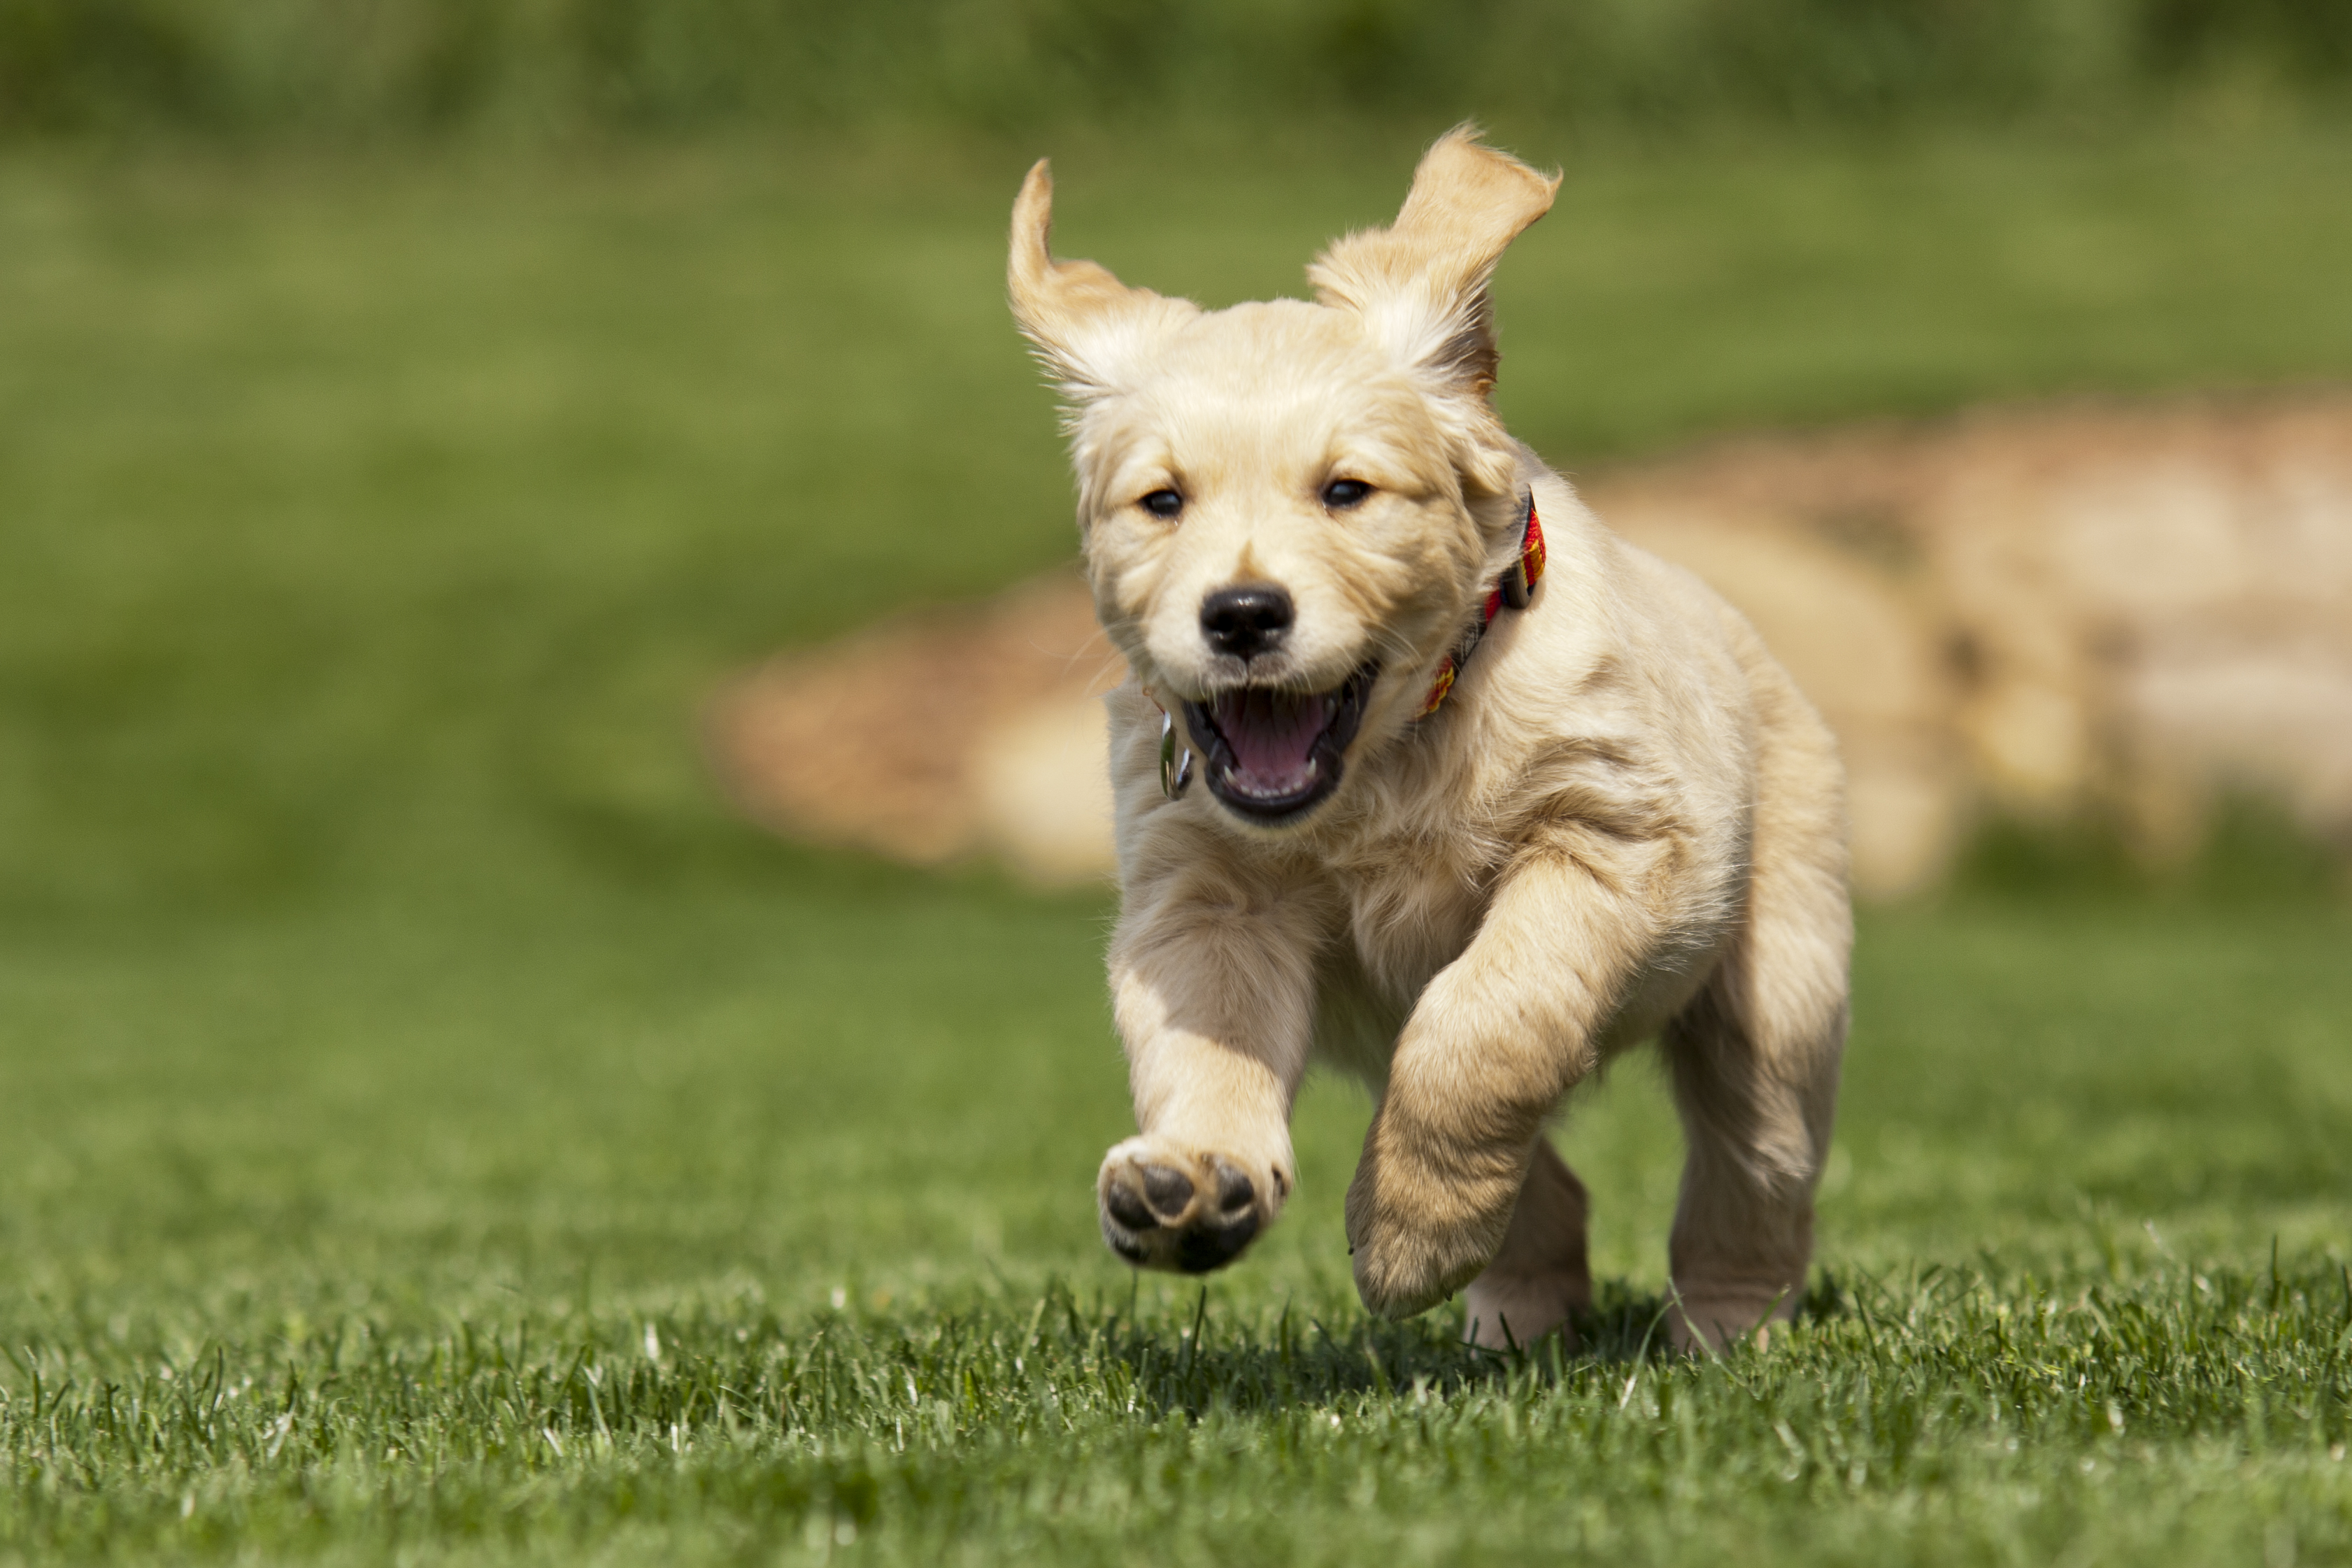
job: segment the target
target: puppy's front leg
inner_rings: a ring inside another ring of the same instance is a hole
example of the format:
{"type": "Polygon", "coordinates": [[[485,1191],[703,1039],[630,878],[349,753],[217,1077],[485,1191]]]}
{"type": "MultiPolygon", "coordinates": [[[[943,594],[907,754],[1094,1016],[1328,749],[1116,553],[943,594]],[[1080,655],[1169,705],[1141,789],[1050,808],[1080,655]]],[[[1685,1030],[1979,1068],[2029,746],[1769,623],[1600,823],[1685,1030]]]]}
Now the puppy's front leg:
{"type": "Polygon", "coordinates": [[[1295,1182],[1287,1119],[1307,1058],[1318,926],[1306,901],[1279,889],[1241,882],[1202,868],[1150,889],[1129,889],[1110,961],[1117,1021],[1126,1047],[1139,1133],[1109,1150],[1098,1176],[1101,1231],[1114,1252],[1138,1266],[1199,1273],[1227,1264],[1276,1217],[1295,1182]]]}
{"type": "Polygon", "coordinates": [[[1645,948],[1645,922],[1576,858],[1542,856],[1515,869],[1497,889],[1481,928],[1463,954],[1429,983],[1398,1041],[1384,1098],[1373,1119],[1346,1203],[1355,1280],[1367,1307],[1385,1316],[1404,1317],[1435,1305],[1479,1274],[1503,1244],[1543,1121],[1596,1060],[1596,1037],[1645,948]]]}

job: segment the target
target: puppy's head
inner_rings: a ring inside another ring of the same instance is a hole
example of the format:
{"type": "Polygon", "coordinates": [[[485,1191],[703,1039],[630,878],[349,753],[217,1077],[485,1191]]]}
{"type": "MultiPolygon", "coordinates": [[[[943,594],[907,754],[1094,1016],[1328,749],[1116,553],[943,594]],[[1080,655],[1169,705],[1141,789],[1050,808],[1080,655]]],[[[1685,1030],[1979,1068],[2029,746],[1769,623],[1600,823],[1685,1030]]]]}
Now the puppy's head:
{"type": "Polygon", "coordinates": [[[1517,457],[1488,401],[1497,359],[1486,285],[1503,248],[1549,207],[1559,182],[1482,144],[1466,126],[1440,140],[1423,160],[1396,222],[1338,240],[1308,270],[1318,299],[1244,304],[1217,312],[1125,285],[1094,262],[1054,260],[1047,245],[1052,188],[1045,163],[1032,169],[1014,207],[1009,281],[1014,315],[1066,397],[1088,571],[1101,619],[1148,692],[1188,726],[1215,798],[1243,821],[1274,829],[1303,823],[1343,784],[1349,760],[1410,723],[1475,606],[1493,563],[1517,545],[1517,457]]]}

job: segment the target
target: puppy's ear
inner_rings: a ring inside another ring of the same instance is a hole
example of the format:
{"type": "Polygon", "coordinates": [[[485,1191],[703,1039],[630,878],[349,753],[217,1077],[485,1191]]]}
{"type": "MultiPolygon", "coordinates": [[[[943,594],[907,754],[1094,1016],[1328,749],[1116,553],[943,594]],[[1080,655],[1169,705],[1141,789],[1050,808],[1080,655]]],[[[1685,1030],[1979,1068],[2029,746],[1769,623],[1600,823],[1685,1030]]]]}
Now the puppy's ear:
{"type": "Polygon", "coordinates": [[[1055,261],[1049,249],[1053,185],[1048,162],[1041,159],[1029,172],[1013,206],[1008,269],[1009,298],[1016,322],[1066,396],[1080,404],[1125,389],[1166,334],[1199,310],[1190,302],[1125,286],[1107,269],[1091,260],[1055,261]]]}
{"type": "Polygon", "coordinates": [[[1496,263],[1510,242],[1550,208],[1560,181],[1482,143],[1477,127],[1465,123],[1440,139],[1419,163],[1411,191],[1396,220],[1385,229],[1357,231],[1333,243],[1307,269],[1320,302],[1359,312],[1375,341],[1437,393],[1486,402],[1498,365],[1488,286],[1496,263]]]}

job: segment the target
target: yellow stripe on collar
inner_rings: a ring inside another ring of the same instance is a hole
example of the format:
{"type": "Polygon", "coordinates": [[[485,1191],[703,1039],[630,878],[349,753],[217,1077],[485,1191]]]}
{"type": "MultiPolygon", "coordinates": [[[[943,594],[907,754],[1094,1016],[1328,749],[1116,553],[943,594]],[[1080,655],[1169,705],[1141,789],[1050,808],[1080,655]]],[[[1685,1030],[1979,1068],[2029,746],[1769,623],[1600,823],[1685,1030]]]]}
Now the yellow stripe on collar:
{"type": "Polygon", "coordinates": [[[1437,710],[1453,689],[1462,667],[1502,608],[1526,608],[1545,568],[1547,553],[1532,489],[1528,500],[1521,552],[1483,601],[1481,619],[1447,655],[1440,666],[1423,707],[1415,717],[1423,719],[1437,710]]]}

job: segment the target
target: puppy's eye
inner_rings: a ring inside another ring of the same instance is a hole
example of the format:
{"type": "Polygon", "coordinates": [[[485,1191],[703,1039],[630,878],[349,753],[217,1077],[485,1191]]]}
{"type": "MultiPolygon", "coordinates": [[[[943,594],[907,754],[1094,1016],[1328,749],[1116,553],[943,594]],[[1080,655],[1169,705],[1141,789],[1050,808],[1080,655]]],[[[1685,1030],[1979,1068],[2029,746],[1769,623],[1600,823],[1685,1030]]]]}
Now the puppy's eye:
{"type": "Polygon", "coordinates": [[[1365,482],[1349,479],[1340,479],[1328,482],[1321,493],[1321,500],[1326,506],[1333,510],[1348,510],[1360,504],[1371,494],[1372,487],[1365,482]]]}
{"type": "Polygon", "coordinates": [[[1181,512],[1184,503],[1182,496],[1173,489],[1164,488],[1149,493],[1141,498],[1139,504],[1153,516],[1164,519],[1173,519],[1181,512]]]}

